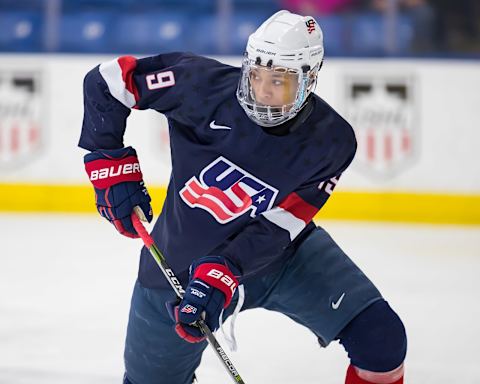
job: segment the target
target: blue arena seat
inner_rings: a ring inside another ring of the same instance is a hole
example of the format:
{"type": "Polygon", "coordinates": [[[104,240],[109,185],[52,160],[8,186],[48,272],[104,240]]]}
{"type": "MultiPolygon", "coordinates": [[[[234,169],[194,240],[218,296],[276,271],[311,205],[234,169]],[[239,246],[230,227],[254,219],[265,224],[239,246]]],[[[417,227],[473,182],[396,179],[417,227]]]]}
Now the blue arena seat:
{"type": "Polygon", "coordinates": [[[142,0],[141,2],[137,1],[135,7],[140,9],[144,9],[145,7],[154,8],[174,8],[180,12],[186,10],[200,11],[205,8],[214,9],[217,7],[217,2],[210,0],[182,0],[180,5],[178,0],[142,0]]]}
{"type": "Polygon", "coordinates": [[[348,25],[349,25],[347,17],[342,15],[326,15],[324,16],[314,17],[320,25],[324,35],[324,40],[325,54],[328,56],[333,56],[344,55],[348,50],[348,25]]]}
{"type": "Polygon", "coordinates": [[[193,29],[202,32],[192,35],[191,42],[192,52],[199,54],[214,54],[218,52],[219,48],[219,31],[221,28],[219,27],[217,18],[211,14],[198,15],[193,20],[193,29]]]}
{"type": "Polygon", "coordinates": [[[206,15],[199,17],[194,25],[194,29],[203,32],[194,35],[194,52],[198,53],[213,54],[232,54],[239,55],[243,54],[249,35],[258,28],[268,15],[257,12],[236,12],[230,20],[221,19],[214,15],[206,15]]]}
{"type": "Polygon", "coordinates": [[[40,51],[42,48],[43,29],[42,16],[40,13],[23,11],[5,12],[3,10],[0,14],[0,51],[15,52],[33,52],[40,51]]]}
{"type": "MultiPolygon", "coordinates": [[[[123,14],[116,19],[113,29],[114,42],[112,40],[112,47],[118,52],[144,53],[149,54],[177,50],[189,50],[189,36],[188,31],[190,30],[191,20],[187,13],[162,11],[156,11],[147,13],[123,14]]],[[[197,31],[198,34],[203,34],[205,31],[197,31]]]]}
{"type": "Polygon", "coordinates": [[[233,0],[232,3],[233,13],[236,14],[241,13],[245,13],[261,15],[265,20],[273,14],[281,9],[278,1],[274,0],[233,0]]]}
{"type": "Polygon", "coordinates": [[[273,11],[274,11],[279,8],[279,1],[277,0],[232,0],[233,5],[236,7],[241,7],[245,6],[259,8],[257,7],[264,8],[269,8],[273,11]]]}
{"type": "Polygon", "coordinates": [[[86,10],[87,9],[92,10],[97,10],[108,9],[117,10],[123,7],[133,6],[137,1],[135,0],[62,0],[62,8],[69,12],[86,10]]]}
{"type": "Polygon", "coordinates": [[[0,0],[0,12],[13,11],[17,10],[34,11],[38,11],[44,9],[45,5],[45,0],[0,0]]]}
{"type": "MultiPolygon", "coordinates": [[[[368,14],[361,14],[355,17],[351,25],[351,52],[356,55],[386,55],[389,53],[386,49],[387,23],[383,15],[367,13],[368,14]]],[[[411,20],[406,15],[400,15],[397,20],[396,27],[396,36],[395,43],[396,49],[395,54],[407,54],[410,50],[414,34],[411,20]]]]}
{"type": "Polygon", "coordinates": [[[73,12],[65,13],[60,20],[59,33],[59,50],[63,52],[100,53],[107,52],[111,52],[110,44],[111,28],[112,22],[116,15],[110,12],[88,11],[86,12],[73,12]]]}

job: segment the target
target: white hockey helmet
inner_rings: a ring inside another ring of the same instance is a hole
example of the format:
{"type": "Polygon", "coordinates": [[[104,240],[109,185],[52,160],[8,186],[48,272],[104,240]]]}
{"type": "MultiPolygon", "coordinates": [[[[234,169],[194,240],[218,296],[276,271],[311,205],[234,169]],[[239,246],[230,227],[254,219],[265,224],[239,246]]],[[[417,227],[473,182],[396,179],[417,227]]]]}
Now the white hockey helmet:
{"type": "Polygon", "coordinates": [[[319,26],[313,17],[294,14],[284,10],[276,13],[268,19],[249,37],[242,65],[242,72],[237,91],[237,99],[248,116],[257,124],[266,127],[277,126],[291,119],[304,107],[306,100],[310,93],[314,91],[318,72],[321,66],[324,54],[323,41],[323,34],[319,26]]]}

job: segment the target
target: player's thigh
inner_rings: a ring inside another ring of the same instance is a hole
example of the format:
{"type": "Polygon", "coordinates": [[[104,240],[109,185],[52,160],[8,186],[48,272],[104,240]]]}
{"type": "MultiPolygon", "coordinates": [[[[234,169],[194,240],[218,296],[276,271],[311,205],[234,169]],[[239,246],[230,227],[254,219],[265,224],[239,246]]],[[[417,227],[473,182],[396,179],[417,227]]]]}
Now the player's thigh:
{"type": "Polygon", "coordinates": [[[307,327],[317,335],[321,344],[325,346],[332,341],[344,326],[365,308],[381,298],[381,294],[370,280],[340,248],[323,228],[316,228],[303,243],[283,271],[281,278],[276,282],[275,286],[263,306],[269,309],[281,312],[307,327]]]}
{"type": "Polygon", "coordinates": [[[124,353],[126,374],[131,384],[191,384],[194,372],[200,362],[201,354],[208,343],[204,342],[193,344],[182,340],[175,332],[173,322],[169,316],[165,306],[165,302],[175,300],[175,295],[171,289],[147,289],[137,282],[134,289],[131,305],[124,353]]]}

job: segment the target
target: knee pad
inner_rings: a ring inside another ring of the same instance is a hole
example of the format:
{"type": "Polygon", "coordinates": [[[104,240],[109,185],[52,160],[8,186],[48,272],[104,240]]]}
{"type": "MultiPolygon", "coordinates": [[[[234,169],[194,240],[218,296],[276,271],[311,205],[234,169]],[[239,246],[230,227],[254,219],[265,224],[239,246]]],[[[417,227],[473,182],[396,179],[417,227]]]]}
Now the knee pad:
{"type": "Polygon", "coordinates": [[[386,301],[382,299],[369,306],[358,315],[338,334],[337,338],[344,347],[348,354],[352,365],[364,370],[376,372],[389,372],[399,367],[403,362],[406,356],[407,340],[404,325],[398,316],[390,307],[386,301]]]}

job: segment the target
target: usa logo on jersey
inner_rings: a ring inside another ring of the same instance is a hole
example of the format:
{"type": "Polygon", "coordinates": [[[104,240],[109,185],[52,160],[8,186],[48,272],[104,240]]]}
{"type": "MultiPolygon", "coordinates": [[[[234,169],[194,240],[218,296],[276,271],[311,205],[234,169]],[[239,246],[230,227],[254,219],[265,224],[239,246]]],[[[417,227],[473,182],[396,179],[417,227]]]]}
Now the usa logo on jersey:
{"type": "Polygon", "coordinates": [[[250,210],[250,216],[254,217],[271,208],[278,193],[278,190],[252,175],[225,158],[221,156],[200,171],[199,180],[195,176],[188,180],[180,192],[180,196],[186,204],[192,208],[200,208],[206,210],[220,223],[226,224],[250,210]]]}

